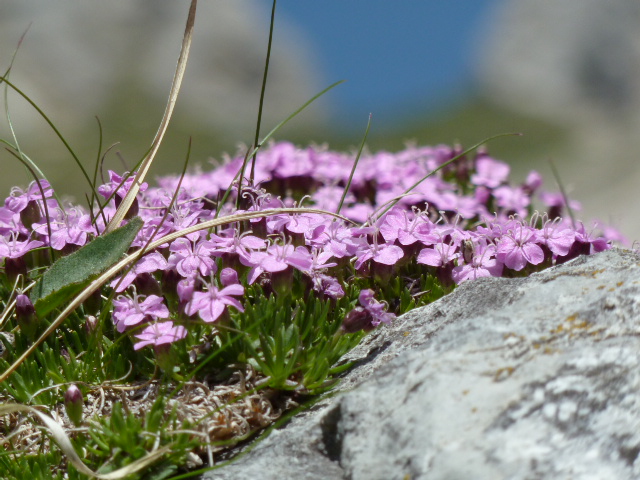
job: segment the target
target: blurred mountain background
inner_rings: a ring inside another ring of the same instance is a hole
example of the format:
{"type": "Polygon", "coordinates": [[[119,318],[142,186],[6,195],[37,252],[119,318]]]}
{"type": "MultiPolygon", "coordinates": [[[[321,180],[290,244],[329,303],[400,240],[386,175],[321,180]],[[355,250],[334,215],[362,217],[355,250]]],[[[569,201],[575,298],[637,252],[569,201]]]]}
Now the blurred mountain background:
{"type": "MultiPolygon", "coordinates": [[[[543,173],[549,190],[557,190],[547,162],[552,158],[572,197],[584,204],[580,219],[596,218],[620,228],[631,240],[640,238],[640,218],[635,211],[639,202],[640,90],[640,3],[635,0],[464,0],[449,2],[365,0],[279,0],[262,130],[263,134],[325,86],[342,79],[347,80],[292,121],[276,136],[299,144],[326,143],[333,149],[350,148],[360,143],[370,113],[374,114],[368,145],[370,150],[403,148],[407,141],[421,144],[460,143],[465,147],[498,133],[521,132],[523,136],[498,139],[489,144],[490,153],[512,165],[514,181],[521,181],[531,168],[543,173]]],[[[0,71],[7,69],[21,36],[28,28],[12,68],[10,80],[30,96],[52,119],[89,170],[98,155],[98,115],[103,127],[103,148],[115,145],[104,158],[105,169],[132,167],[147,150],[161,119],[180,47],[189,0],[32,1],[6,0],[0,2],[0,71]]],[[[176,111],[151,176],[179,171],[191,136],[193,140],[192,163],[204,164],[211,158],[219,159],[253,139],[268,35],[271,0],[199,0],[192,51],[176,111]]],[[[8,107],[21,149],[38,163],[59,191],[81,198],[88,189],[67,151],[36,112],[14,92],[8,92],[8,107]]],[[[30,177],[12,156],[3,150],[0,154],[0,190],[7,195],[13,184],[28,184],[30,177]]],[[[12,141],[6,120],[0,122],[0,138],[12,141]]]]}

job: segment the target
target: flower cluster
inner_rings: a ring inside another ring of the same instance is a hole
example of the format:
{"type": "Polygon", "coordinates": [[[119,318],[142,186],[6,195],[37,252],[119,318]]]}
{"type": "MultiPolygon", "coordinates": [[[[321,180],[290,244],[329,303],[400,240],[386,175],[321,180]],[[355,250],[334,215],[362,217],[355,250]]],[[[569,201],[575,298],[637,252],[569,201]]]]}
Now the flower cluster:
{"type": "MultiPolygon", "coordinates": [[[[344,332],[365,331],[392,320],[394,313],[387,311],[393,303],[385,287],[391,278],[430,275],[446,287],[486,276],[517,276],[566,261],[577,256],[606,250],[620,236],[610,228],[604,236],[561,217],[567,206],[564,196],[542,191],[542,178],[532,171],[521,185],[509,184],[509,166],[483,151],[439,168],[462,152],[449,146],[411,147],[397,153],[382,152],[361,157],[343,206],[339,207],[343,191],[349,182],[354,156],[317,147],[300,149],[289,143],[276,143],[258,153],[253,186],[242,186],[241,211],[256,211],[302,204],[344,215],[351,223],[316,213],[279,214],[228,225],[213,231],[203,230],[181,237],[146,254],[126,274],[109,284],[116,294],[111,314],[117,332],[130,332],[137,341],[135,349],[151,346],[157,350],[186,337],[191,325],[222,325],[230,316],[244,311],[246,288],[257,285],[268,295],[314,294],[324,299],[340,300],[355,278],[362,287],[351,312],[345,312],[344,332]],[[546,211],[539,214],[533,207],[537,197],[546,211]]],[[[9,281],[28,276],[35,268],[45,266],[53,249],[55,255],[69,254],[100,234],[130,187],[132,177],[111,172],[109,181],[97,189],[105,201],[90,213],[77,206],[59,204],[46,180],[32,183],[26,191],[15,188],[0,209],[0,257],[9,281]]],[[[171,199],[179,181],[176,177],[160,178],[155,189],[144,184],[133,207],[144,223],[132,247],[142,247],[151,239],[236,212],[237,179],[244,157],[237,156],[210,170],[185,175],[174,203],[171,199]],[[230,193],[227,203],[219,203],[225,193],[230,193]]]]}

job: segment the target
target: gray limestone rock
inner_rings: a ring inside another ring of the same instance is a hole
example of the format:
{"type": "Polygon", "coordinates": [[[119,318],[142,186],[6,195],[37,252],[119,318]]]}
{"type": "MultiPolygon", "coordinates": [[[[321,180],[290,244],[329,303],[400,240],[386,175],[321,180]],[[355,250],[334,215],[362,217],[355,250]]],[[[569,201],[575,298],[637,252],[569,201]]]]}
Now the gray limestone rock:
{"type": "Polygon", "coordinates": [[[618,249],[576,260],[523,279],[488,278],[466,283],[440,301],[402,316],[393,325],[374,332],[345,358],[357,364],[343,379],[338,394],[324,399],[272,434],[235,462],[205,475],[205,479],[380,479],[479,480],[557,478],[585,479],[640,479],[640,256],[631,251],[618,249]]]}

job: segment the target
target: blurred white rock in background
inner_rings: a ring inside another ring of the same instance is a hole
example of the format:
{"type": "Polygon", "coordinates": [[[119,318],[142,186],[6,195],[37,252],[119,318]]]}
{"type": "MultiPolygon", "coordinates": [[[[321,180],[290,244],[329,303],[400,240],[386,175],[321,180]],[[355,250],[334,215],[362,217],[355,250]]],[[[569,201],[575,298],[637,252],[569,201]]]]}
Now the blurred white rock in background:
{"type": "Polygon", "coordinates": [[[632,240],[640,238],[640,217],[636,212],[640,204],[640,3],[636,0],[506,0],[499,4],[484,33],[484,48],[479,60],[480,77],[486,93],[493,101],[516,111],[540,118],[568,130],[571,139],[561,151],[550,151],[549,155],[559,167],[565,183],[574,185],[572,194],[584,204],[584,217],[596,216],[621,228],[632,240]]]}
{"type": "MultiPolygon", "coordinates": [[[[95,155],[97,140],[96,114],[103,120],[106,132],[118,124],[116,137],[108,141],[137,142],[136,158],[148,147],[162,116],[179,53],[189,5],[189,0],[112,0],[58,1],[36,0],[25,2],[15,0],[0,2],[0,71],[4,73],[21,35],[31,25],[18,52],[10,78],[44,110],[73,145],[92,153],[81,155],[88,163],[95,155]]],[[[186,137],[194,129],[220,139],[225,148],[253,139],[268,36],[270,3],[248,0],[221,1],[201,0],[198,6],[192,50],[172,126],[188,122],[180,151],[186,150],[186,137]]],[[[263,121],[263,134],[326,86],[313,67],[314,61],[301,32],[277,16],[263,121]]],[[[57,150],[59,144],[33,109],[14,94],[9,101],[12,118],[26,151],[43,152],[40,138],[57,150]]],[[[62,166],[73,169],[69,155],[59,150],[49,158],[38,157],[54,183],[62,166]]],[[[325,120],[322,110],[316,108],[312,114],[302,115],[293,122],[294,128],[309,129],[325,120]]],[[[10,138],[6,123],[0,120],[0,137],[10,138]]],[[[7,193],[13,179],[0,179],[0,188],[7,193]]],[[[15,162],[7,154],[1,154],[0,162],[15,162]]],[[[178,171],[182,160],[178,159],[174,171],[178,171]]],[[[220,151],[209,151],[208,155],[220,155],[220,151]]],[[[21,173],[21,183],[27,178],[21,173]]],[[[206,157],[193,160],[204,162],[206,157]]]]}

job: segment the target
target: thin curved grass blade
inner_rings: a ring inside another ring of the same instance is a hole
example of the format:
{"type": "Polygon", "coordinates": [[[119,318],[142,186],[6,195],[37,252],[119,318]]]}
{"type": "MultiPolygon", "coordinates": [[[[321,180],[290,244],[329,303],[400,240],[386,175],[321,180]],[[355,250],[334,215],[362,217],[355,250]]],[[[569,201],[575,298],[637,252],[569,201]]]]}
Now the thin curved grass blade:
{"type": "MultiPolygon", "coordinates": [[[[305,109],[317,99],[340,84],[344,83],[346,80],[341,80],[334,83],[327,87],[317,94],[315,95],[296,110],[285,119],[276,125],[247,155],[244,164],[248,159],[252,159],[257,153],[264,143],[268,141],[277,131],[305,109]]],[[[232,189],[231,188],[227,188],[225,193],[219,203],[224,205],[232,189]]],[[[239,178],[244,169],[240,168],[231,182],[230,186],[234,184],[239,178]]]]}
{"type": "Polygon", "coordinates": [[[354,162],[352,169],[349,176],[338,206],[336,213],[339,214],[343,205],[351,185],[353,177],[361,156],[363,150],[367,139],[371,124],[372,116],[370,113],[365,132],[354,162]]]}
{"type": "Polygon", "coordinates": [[[138,192],[145,178],[159,148],[169,123],[173,112],[184,75],[191,45],[196,12],[197,0],[192,0],[186,26],[181,49],[168,100],[163,117],[149,152],[142,162],[134,179],[133,184],[106,228],[105,233],[112,231],[119,226],[133,203],[138,192]]]}
{"type": "Polygon", "coordinates": [[[25,93],[14,84],[8,80],[7,76],[0,76],[0,82],[3,82],[26,100],[38,113],[47,123],[69,152],[80,169],[91,188],[93,188],[91,181],[86,171],[75,152],[64,137],[51,120],[37,104],[25,93]]]}

